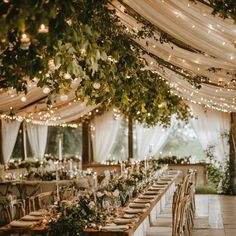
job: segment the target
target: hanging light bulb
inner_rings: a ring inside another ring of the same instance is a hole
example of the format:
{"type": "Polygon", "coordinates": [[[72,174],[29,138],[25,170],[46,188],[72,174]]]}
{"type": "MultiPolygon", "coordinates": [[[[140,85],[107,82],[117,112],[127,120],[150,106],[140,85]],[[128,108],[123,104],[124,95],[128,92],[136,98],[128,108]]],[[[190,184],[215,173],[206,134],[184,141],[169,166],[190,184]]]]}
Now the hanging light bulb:
{"type": "Polygon", "coordinates": [[[30,45],[31,44],[30,39],[27,34],[23,33],[25,34],[22,34],[20,41],[21,42],[20,45],[21,49],[24,50],[28,50],[30,45]]]}
{"type": "Polygon", "coordinates": [[[38,30],[39,33],[43,34],[48,33],[49,30],[47,26],[43,24],[41,24],[38,30]]]}

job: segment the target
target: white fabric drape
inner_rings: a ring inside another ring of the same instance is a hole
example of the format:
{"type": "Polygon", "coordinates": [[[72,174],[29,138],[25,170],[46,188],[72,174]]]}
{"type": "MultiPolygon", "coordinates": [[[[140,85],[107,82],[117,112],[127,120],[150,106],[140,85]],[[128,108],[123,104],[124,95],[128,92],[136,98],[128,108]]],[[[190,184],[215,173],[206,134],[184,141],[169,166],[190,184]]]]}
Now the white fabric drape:
{"type": "Polygon", "coordinates": [[[203,148],[203,149],[207,149],[207,145],[214,145],[214,154],[217,162],[222,162],[229,154],[229,147],[227,135],[223,134],[229,134],[230,124],[230,114],[228,113],[219,112],[214,110],[209,109],[205,110],[202,106],[198,105],[191,105],[192,110],[194,117],[191,121],[192,126],[203,148]]]}
{"type": "Polygon", "coordinates": [[[94,161],[102,163],[106,160],[112,148],[117,136],[118,130],[120,126],[121,120],[120,118],[116,119],[113,118],[113,112],[108,112],[104,114],[105,115],[95,117],[94,122],[95,129],[93,137],[93,153],[94,161]]]}
{"type": "Polygon", "coordinates": [[[39,160],[43,159],[45,151],[47,139],[48,126],[38,125],[27,123],[27,132],[30,145],[34,157],[38,158],[39,160]]]}
{"type": "Polygon", "coordinates": [[[136,131],[137,151],[137,158],[138,160],[142,160],[148,155],[152,155],[154,156],[158,154],[160,149],[161,149],[167,140],[168,137],[171,129],[171,127],[165,128],[159,125],[150,128],[146,128],[142,125],[140,124],[136,124],[136,131]]]}
{"type": "Polygon", "coordinates": [[[1,120],[2,124],[2,147],[3,159],[4,163],[7,163],[9,161],[12,154],[13,148],[14,148],[18,132],[21,122],[16,120],[7,120],[3,119],[1,120]]]}

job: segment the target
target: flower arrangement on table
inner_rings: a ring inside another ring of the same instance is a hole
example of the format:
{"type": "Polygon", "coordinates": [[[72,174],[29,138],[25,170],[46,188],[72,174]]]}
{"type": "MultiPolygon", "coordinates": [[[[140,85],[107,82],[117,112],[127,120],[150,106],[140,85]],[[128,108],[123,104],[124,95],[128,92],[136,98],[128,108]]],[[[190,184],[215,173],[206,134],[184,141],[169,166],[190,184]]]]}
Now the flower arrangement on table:
{"type": "Polygon", "coordinates": [[[68,205],[59,205],[58,211],[60,212],[59,220],[50,222],[48,231],[48,235],[52,236],[57,235],[68,235],[72,236],[77,235],[83,235],[83,230],[87,228],[98,228],[111,220],[119,214],[119,208],[124,206],[128,203],[129,199],[136,196],[146,188],[153,184],[157,177],[157,171],[150,164],[150,168],[146,171],[141,167],[139,171],[120,176],[116,178],[111,179],[107,185],[91,191],[84,192],[80,192],[78,197],[68,205]]]}
{"type": "Polygon", "coordinates": [[[158,165],[159,164],[189,164],[190,162],[191,156],[183,157],[171,156],[167,156],[165,157],[161,157],[157,158],[158,165]]]}

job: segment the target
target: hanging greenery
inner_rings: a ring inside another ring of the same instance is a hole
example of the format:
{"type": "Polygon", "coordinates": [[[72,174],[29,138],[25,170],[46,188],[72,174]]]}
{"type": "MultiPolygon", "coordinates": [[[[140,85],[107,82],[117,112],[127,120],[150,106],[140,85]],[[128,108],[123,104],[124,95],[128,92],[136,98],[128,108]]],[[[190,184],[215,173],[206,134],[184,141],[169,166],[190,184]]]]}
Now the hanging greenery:
{"type": "Polygon", "coordinates": [[[111,0],[40,0],[36,1],[18,0],[5,0],[0,3],[0,88],[14,87],[18,92],[27,92],[27,85],[32,82],[36,83],[40,87],[48,88],[49,103],[52,102],[54,94],[67,94],[72,88],[84,98],[88,98],[88,103],[104,104],[106,106],[115,106],[126,116],[150,125],[160,122],[168,125],[172,114],[177,113],[179,118],[188,119],[189,115],[187,107],[181,99],[171,94],[170,89],[158,74],[146,69],[146,62],[142,57],[143,51],[138,44],[134,43],[133,38],[141,37],[138,32],[130,32],[121,24],[110,4],[111,0]]]}
{"type": "Polygon", "coordinates": [[[218,15],[223,18],[230,18],[234,19],[235,22],[236,20],[236,1],[234,0],[198,0],[189,0],[193,2],[199,1],[203,3],[208,5],[213,8],[212,14],[214,15],[218,15]]]}

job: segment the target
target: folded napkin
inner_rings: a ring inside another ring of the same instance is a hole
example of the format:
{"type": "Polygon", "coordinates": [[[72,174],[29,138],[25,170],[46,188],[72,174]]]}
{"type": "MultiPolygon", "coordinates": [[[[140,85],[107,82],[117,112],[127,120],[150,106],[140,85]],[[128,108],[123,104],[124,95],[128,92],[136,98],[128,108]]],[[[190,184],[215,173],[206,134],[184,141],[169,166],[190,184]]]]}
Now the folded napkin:
{"type": "Polygon", "coordinates": [[[139,208],[133,209],[135,208],[128,208],[124,209],[124,212],[128,214],[136,214],[145,212],[145,209],[139,208]]]}
{"type": "Polygon", "coordinates": [[[147,190],[147,191],[142,194],[145,195],[158,195],[158,193],[159,191],[154,190],[156,191],[147,190]]]}
{"type": "Polygon", "coordinates": [[[138,218],[137,214],[124,214],[122,217],[122,218],[129,219],[135,218],[138,219],[137,216],[138,218]]]}
{"type": "Polygon", "coordinates": [[[118,225],[121,225],[130,224],[137,221],[137,218],[115,218],[113,222],[118,225]]]}
{"type": "Polygon", "coordinates": [[[135,202],[131,203],[127,206],[130,208],[145,208],[150,206],[150,204],[148,203],[133,203],[135,202]]]}
{"type": "Polygon", "coordinates": [[[136,198],[135,200],[134,198],[134,203],[149,203],[153,201],[153,199],[144,199],[136,198]]]}
{"type": "Polygon", "coordinates": [[[38,221],[26,221],[16,220],[11,222],[8,224],[12,227],[23,227],[27,228],[25,227],[30,227],[35,225],[39,223],[38,221]]]}
{"type": "Polygon", "coordinates": [[[34,216],[41,216],[41,217],[46,214],[47,216],[49,213],[47,211],[45,212],[38,210],[40,211],[33,211],[29,213],[29,215],[34,216]]]}
{"type": "Polygon", "coordinates": [[[142,199],[153,199],[157,196],[155,195],[143,195],[145,194],[141,195],[137,198],[142,199]]]}
{"type": "Polygon", "coordinates": [[[43,217],[41,216],[27,215],[26,215],[22,217],[21,220],[28,221],[39,221],[43,219],[43,217]]]}
{"type": "Polygon", "coordinates": [[[156,184],[155,184],[151,187],[158,189],[165,189],[166,187],[166,185],[156,184]]]}
{"type": "Polygon", "coordinates": [[[127,225],[119,225],[113,224],[115,225],[111,224],[113,225],[106,225],[101,228],[102,231],[124,231],[129,229],[129,226],[127,225]]]}

